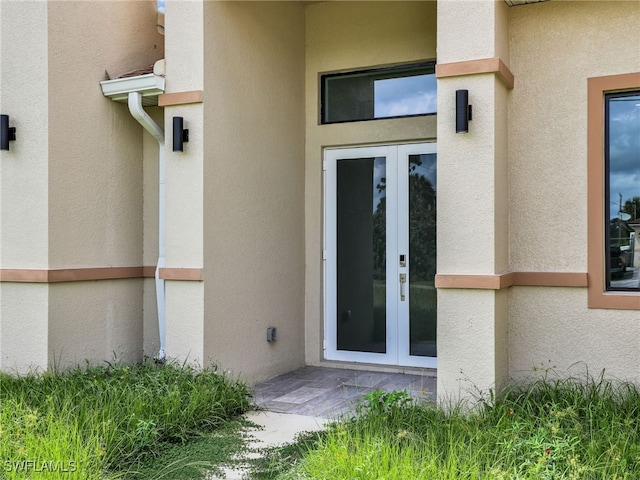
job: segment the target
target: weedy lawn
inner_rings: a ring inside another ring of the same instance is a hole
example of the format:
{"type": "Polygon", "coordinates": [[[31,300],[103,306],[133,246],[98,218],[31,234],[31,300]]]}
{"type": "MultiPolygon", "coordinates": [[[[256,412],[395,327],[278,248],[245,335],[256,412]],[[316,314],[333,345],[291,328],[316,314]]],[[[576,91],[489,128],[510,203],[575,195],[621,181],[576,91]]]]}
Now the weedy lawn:
{"type": "Polygon", "coordinates": [[[207,436],[209,449],[221,438],[229,455],[242,446],[238,425],[233,419],[248,409],[250,404],[248,391],[243,383],[228,378],[212,370],[196,370],[187,366],[167,365],[160,367],[149,363],[134,366],[112,365],[79,369],[59,373],[32,374],[18,377],[0,374],[0,462],[0,479],[99,480],[115,478],[179,478],[176,472],[187,466],[196,471],[212,466],[210,462],[195,462],[188,452],[197,448],[198,442],[207,436]],[[171,452],[188,445],[175,460],[161,461],[171,457],[171,452]]]}
{"type": "Polygon", "coordinates": [[[532,383],[514,386],[496,398],[482,398],[476,407],[455,406],[444,409],[434,405],[417,405],[403,392],[373,392],[360,408],[356,417],[333,424],[324,433],[303,435],[297,444],[271,451],[264,460],[257,464],[255,478],[358,480],[378,479],[391,480],[433,480],[488,479],[523,480],[602,479],[640,479],[640,389],[636,384],[608,382],[602,378],[573,379],[555,379],[543,378],[532,383]]]}

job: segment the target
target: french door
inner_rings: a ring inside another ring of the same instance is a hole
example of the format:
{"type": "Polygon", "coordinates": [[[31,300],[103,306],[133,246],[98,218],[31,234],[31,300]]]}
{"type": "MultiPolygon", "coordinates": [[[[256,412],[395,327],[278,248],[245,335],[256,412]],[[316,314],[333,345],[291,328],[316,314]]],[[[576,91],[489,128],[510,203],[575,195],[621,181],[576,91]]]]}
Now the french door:
{"type": "Polygon", "coordinates": [[[436,267],[436,143],[329,149],[325,150],[325,227],[324,231],[325,315],[325,359],[436,368],[437,364],[436,331],[436,292],[434,286],[436,267]]]}

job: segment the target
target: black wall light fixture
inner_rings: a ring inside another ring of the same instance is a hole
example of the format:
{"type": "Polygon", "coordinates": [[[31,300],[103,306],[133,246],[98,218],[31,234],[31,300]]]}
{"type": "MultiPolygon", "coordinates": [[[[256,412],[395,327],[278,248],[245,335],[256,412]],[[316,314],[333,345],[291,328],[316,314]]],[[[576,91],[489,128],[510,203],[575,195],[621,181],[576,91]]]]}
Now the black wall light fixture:
{"type": "Polygon", "coordinates": [[[9,141],[16,141],[16,127],[9,127],[9,115],[2,114],[0,117],[0,150],[9,150],[9,141]]]}
{"type": "Polygon", "coordinates": [[[183,143],[189,141],[189,130],[183,128],[183,117],[173,117],[173,151],[176,152],[178,151],[183,152],[183,143]]]}
{"type": "Polygon", "coordinates": [[[456,133],[467,133],[469,129],[468,126],[468,122],[472,120],[472,106],[468,104],[468,90],[456,90],[456,133]]]}

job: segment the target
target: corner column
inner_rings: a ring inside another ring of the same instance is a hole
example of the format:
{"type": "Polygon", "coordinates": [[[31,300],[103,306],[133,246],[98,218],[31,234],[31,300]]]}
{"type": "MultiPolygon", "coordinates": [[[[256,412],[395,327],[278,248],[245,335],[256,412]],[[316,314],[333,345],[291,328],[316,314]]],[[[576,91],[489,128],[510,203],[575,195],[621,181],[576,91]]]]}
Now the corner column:
{"type": "Polygon", "coordinates": [[[9,142],[10,151],[0,151],[0,370],[20,374],[35,370],[46,370],[49,360],[49,284],[42,282],[16,282],[6,278],[7,270],[40,272],[49,266],[49,195],[48,52],[48,19],[46,2],[2,2],[0,4],[0,44],[2,48],[0,75],[0,113],[9,115],[9,126],[16,127],[16,141],[9,142]]]}
{"type": "Polygon", "coordinates": [[[204,333],[204,288],[202,273],[204,261],[203,242],[204,189],[203,178],[204,156],[204,118],[202,101],[204,78],[204,4],[202,0],[188,1],[168,0],[166,4],[165,23],[166,93],[158,102],[165,107],[166,164],[166,268],[161,270],[161,277],[165,278],[166,304],[166,341],[168,358],[186,361],[204,366],[205,362],[204,333]],[[189,141],[184,144],[182,153],[172,151],[173,137],[173,118],[177,116],[183,118],[184,128],[189,130],[189,141]]]}
{"type": "Polygon", "coordinates": [[[509,375],[507,330],[509,301],[508,290],[501,288],[500,274],[509,269],[507,143],[507,106],[508,92],[513,86],[513,78],[508,69],[508,8],[503,1],[476,0],[457,2],[438,2],[438,64],[436,72],[438,81],[438,273],[436,280],[438,291],[438,397],[441,402],[454,402],[491,389],[499,389],[509,375]],[[468,133],[456,133],[456,90],[467,90],[473,114],[468,133]]]}

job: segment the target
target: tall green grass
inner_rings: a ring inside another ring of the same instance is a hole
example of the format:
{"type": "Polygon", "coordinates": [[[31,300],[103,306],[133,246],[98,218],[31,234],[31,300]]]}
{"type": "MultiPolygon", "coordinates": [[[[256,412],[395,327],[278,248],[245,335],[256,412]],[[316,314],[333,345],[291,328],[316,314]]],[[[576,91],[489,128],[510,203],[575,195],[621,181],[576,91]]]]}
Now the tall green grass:
{"type": "Polygon", "coordinates": [[[3,463],[0,467],[0,478],[12,479],[37,478],[92,480],[102,478],[101,468],[103,455],[102,445],[98,435],[83,435],[73,418],[73,407],[67,403],[63,404],[54,404],[54,399],[50,398],[46,407],[41,410],[32,408],[14,399],[4,399],[0,405],[0,459],[3,463]]]}
{"type": "Polygon", "coordinates": [[[288,472],[279,477],[289,479],[383,479],[387,480],[422,479],[436,480],[455,479],[555,480],[568,479],[640,479],[640,390],[637,385],[628,383],[613,383],[600,377],[583,379],[542,379],[527,385],[515,386],[496,398],[484,398],[474,410],[460,406],[443,409],[434,405],[416,405],[404,392],[373,392],[354,419],[337,423],[317,439],[288,472]]]}
{"type": "Polygon", "coordinates": [[[74,479],[93,479],[113,477],[132,469],[142,460],[161,454],[165,445],[185,442],[196,435],[213,430],[249,408],[249,395],[244,384],[218,374],[212,370],[196,370],[187,366],[142,364],[133,366],[111,365],[104,367],[79,368],[59,374],[34,374],[18,377],[0,374],[0,462],[0,479],[3,474],[10,480],[19,478],[74,479]]]}

